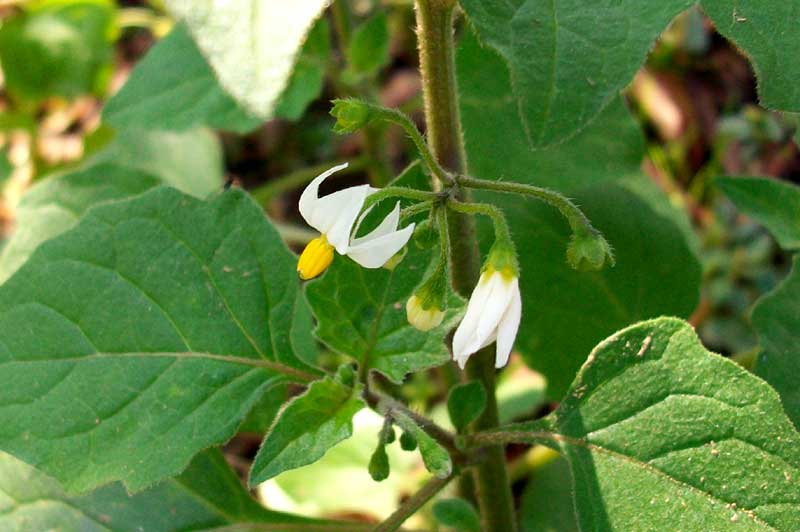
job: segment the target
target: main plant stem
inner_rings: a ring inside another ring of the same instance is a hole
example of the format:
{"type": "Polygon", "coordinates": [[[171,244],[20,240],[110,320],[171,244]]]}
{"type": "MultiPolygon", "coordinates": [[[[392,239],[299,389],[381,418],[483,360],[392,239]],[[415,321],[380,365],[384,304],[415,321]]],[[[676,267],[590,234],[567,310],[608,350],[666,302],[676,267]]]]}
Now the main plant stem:
{"type": "MultiPolygon", "coordinates": [[[[428,142],[434,155],[442,166],[454,173],[466,173],[465,154],[458,110],[453,41],[453,23],[456,0],[415,0],[428,142]]],[[[516,528],[512,496],[507,475],[504,448],[501,444],[485,448],[485,460],[472,469],[485,532],[514,532],[516,528]]],[[[478,280],[480,272],[480,257],[474,219],[470,216],[453,214],[449,218],[449,227],[453,268],[453,284],[456,291],[464,297],[468,297],[478,280]]],[[[474,354],[467,366],[467,378],[481,381],[487,392],[488,400],[484,412],[471,428],[475,432],[498,427],[499,419],[495,393],[494,353],[491,347],[474,354]]],[[[456,199],[469,200],[468,193],[462,190],[458,192],[456,199]]]]}

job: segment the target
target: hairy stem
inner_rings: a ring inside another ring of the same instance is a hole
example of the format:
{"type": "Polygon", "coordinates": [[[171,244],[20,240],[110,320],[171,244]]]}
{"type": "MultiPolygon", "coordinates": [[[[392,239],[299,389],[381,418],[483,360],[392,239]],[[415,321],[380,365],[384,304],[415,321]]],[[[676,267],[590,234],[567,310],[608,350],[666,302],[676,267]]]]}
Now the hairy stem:
{"type": "MultiPolygon", "coordinates": [[[[434,156],[445,169],[455,173],[466,173],[466,160],[458,108],[453,41],[453,25],[455,0],[415,0],[428,143],[434,156]]],[[[485,532],[514,532],[516,528],[512,497],[506,469],[504,447],[500,444],[485,448],[485,459],[474,470],[474,481],[485,532]]],[[[455,290],[462,296],[468,297],[476,283],[480,272],[480,255],[473,216],[455,213],[448,217],[453,269],[452,279],[455,290]]],[[[485,409],[471,430],[485,430],[498,427],[499,421],[495,392],[494,354],[490,346],[473,355],[467,366],[467,378],[480,380],[487,391],[487,404],[485,409]]],[[[468,193],[462,189],[456,189],[455,200],[469,201],[468,193]]],[[[461,483],[462,488],[469,488],[469,483],[461,483]]]]}
{"type": "Polygon", "coordinates": [[[453,479],[452,475],[443,479],[435,478],[430,481],[420,490],[408,499],[388,518],[383,522],[374,528],[372,532],[393,532],[399,529],[406,520],[417,511],[447,485],[453,479]]]}
{"type": "Polygon", "coordinates": [[[461,186],[471,188],[488,190],[523,195],[536,198],[557,208],[566,219],[574,232],[585,231],[592,233],[597,232],[589,220],[577,206],[565,196],[555,191],[526,184],[486,180],[467,177],[459,177],[458,181],[461,186]]]}

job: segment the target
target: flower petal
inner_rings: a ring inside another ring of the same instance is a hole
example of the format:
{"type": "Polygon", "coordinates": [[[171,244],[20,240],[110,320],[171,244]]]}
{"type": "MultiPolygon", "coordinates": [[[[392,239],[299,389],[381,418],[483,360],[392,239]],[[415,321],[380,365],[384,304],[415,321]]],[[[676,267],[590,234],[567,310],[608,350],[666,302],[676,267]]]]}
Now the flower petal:
{"type": "Polygon", "coordinates": [[[367,236],[361,239],[354,239],[349,247],[346,254],[363,267],[368,268],[380,268],[399,251],[405,246],[413,233],[415,224],[413,223],[398,231],[393,231],[373,239],[371,235],[378,231],[380,227],[367,236]]]}
{"type": "MultiPolygon", "coordinates": [[[[374,230],[365,236],[358,238],[353,238],[350,243],[350,246],[357,246],[370,240],[384,236],[396,231],[399,224],[400,216],[400,202],[397,202],[394,208],[374,230]]],[[[361,223],[368,213],[372,211],[372,206],[362,214],[357,223],[353,235],[357,234],[360,227],[361,223]]]]}
{"type": "Polygon", "coordinates": [[[506,365],[517,334],[521,318],[522,305],[520,292],[517,277],[513,281],[513,292],[511,301],[500,321],[497,330],[496,361],[496,368],[500,368],[506,365]]]}
{"type": "Polygon", "coordinates": [[[519,286],[516,283],[516,278],[511,279],[507,279],[499,272],[495,271],[491,275],[488,283],[491,287],[491,291],[487,298],[484,308],[477,326],[476,335],[483,339],[479,349],[491,343],[490,337],[495,336],[499,323],[510,303],[513,296],[513,288],[519,286]]]}
{"type": "Polygon", "coordinates": [[[300,198],[298,206],[300,213],[307,223],[316,229],[319,230],[312,222],[313,215],[318,198],[318,190],[321,183],[328,177],[334,173],[347,167],[349,163],[344,163],[327,170],[312,180],[305,188],[300,198]]]}
{"type": "Polygon", "coordinates": [[[363,206],[365,199],[374,190],[368,185],[351,187],[335,192],[318,200],[312,220],[317,222],[320,226],[310,224],[326,235],[329,243],[334,246],[339,254],[347,254],[350,236],[354,224],[363,206]]]}
{"type": "Polygon", "coordinates": [[[492,289],[489,278],[482,275],[478,283],[474,289],[469,299],[466,312],[453,337],[453,356],[463,370],[469,356],[478,350],[486,338],[477,336],[478,325],[492,289]]]}

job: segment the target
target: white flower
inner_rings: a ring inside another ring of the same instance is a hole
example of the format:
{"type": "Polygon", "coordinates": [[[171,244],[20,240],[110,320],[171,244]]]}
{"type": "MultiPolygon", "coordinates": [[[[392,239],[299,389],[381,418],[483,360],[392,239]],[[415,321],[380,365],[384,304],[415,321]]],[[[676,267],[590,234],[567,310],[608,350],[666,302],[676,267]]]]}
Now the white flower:
{"type": "Polygon", "coordinates": [[[360,238],[352,238],[353,226],[358,219],[359,224],[369,211],[365,212],[359,220],[359,215],[368,196],[377,190],[367,185],[363,185],[346,188],[320,198],[318,192],[320,184],[333,173],[346,167],[346,163],[327,170],[314,179],[303,192],[299,201],[299,211],[308,224],[320,232],[321,236],[311,241],[300,256],[297,269],[302,279],[310,279],[321,274],[331,264],[334,249],[340,254],[349,256],[363,267],[370,268],[380,268],[407,243],[414,230],[414,223],[398,231],[400,215],[399,203],[375,230],[360,238]]]}
{"type": "Polygon", "coordinates": [[[521,299],[518,276],[509,269],[497,270],[490,267],[483,272],[469,300],[466,313],[453,338],[453,356],[463,370],[469,357],[474,353],[495,341],[497,342],[495,366],[499,368],[506,365],[517,333],[521,317],[521,299]]]}

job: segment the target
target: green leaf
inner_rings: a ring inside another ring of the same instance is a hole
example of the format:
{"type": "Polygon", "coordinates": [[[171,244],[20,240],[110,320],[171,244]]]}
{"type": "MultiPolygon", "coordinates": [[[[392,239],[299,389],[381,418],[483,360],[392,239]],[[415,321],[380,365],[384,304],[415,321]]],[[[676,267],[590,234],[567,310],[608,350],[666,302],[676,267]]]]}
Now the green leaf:
{"type": "Polygon", "coordinates": [[[304,394],[292,400],[279,416],[264,440],[251,468],[249,483],[252,487],[285,471],[313,463],[323,456],[330,448],[352,435],[352,417],[365,406],[359,395],[360,390],[346,385],[329,377],[313,383],[304,394]]]}
{"type": "Polygon", "coordinates": [[[447,407],[450,418],[453,425],[458,431],[462,431],[473,421],[478,418],[483,411],[486,405],[486,392],[482,384],[478,381],[470,381],[472,382],[457,385],[450,390],[447,402],[447,407]]]}
{"type": "Polygon", "coordinates": [[[510,101],[515,104],[522,120],[524,136],[532,146],[546,146],[565,140],[583,128],[607,106],[618,99],[619,91],[628,84],[644,61],[655,40],[676,15],[693,4],[692,0],[664,0],[655,3],[632,0],[611,1],[579,0],[517,0],[502,3],[484,2],[480,0],[462,0],[461,4],[483,43],[501,55],[507,64],[513,84],[513,96],[510,101]]]}
{"type": "Polygon", "coordinates": [[[301,2],[264,2],[256,0],[222,3],[211,0],[164,0],[171,13],[185,21],[199,47],[216,73],[222,86],[238,101],[253,114],[263,119],[269,118],[288,82],[301,47],[314,23],[331,0],[313,0],[301,2]]]}
{"type": "Polygon", "coordinates": [[[520,512],[520,526],[521,532],[580,532],[576,519],[574,507],[572,499],[573,491],[570,485],[570,472],[568,462],[561,457],[557,458],[543,465],[538,465],[534,470],[522,496],[520,512]]]}
{"type": "Polygon", "coordinates": [[[700,266],[680,230],[670,219],[657,212],[639,196],[620,186],[599,185],[582,189],[572,195],[592,222],[615,248],[616,266],[597,272],[576,272],[566,263],[565,252],[571,233],[569,226],[554,208],[541,203],[507,196],[481,195],[504,207],[516,242],[522,274],[520,281],[523,305],[522,320],[516,345],[528,364],[546,377],[548,397],[555,400],[563,394],[591,347],[616,330],[641,320],[662,315],[689,316],[699,300],[700,266]]]}
{"type": "Polygon", "coordinates": [[[388,63],[390,58],[389,53],[389,34],[387,18],[383,10],[379,12],[357,27],[353,34],[346,52],[348,66],[354,73],[365,75],[373,75],[388,63]]]}
{"type": "Polygon", "coordinates": [[[578,518],[582,530],[765,530],[794,531],[800,527],[800,437],[783,411],[778,395],[764,382],[726,358],[705,351],[690,325],[674,318],[661,318],[625,329],[600,344],[589,357],[558,409],[543,421],[509,426],[504,432],[516,441],[539,441],[562,451],[572,469],[578,518]]]}
{"type": "Polygon", "coordinates": [[[308,106],[321,95],[323,88],[325,75],[330,57],[330,30],[326,18],[320,18],[312,28],[302,49],[287,86],[278,102],[274,113],[276,117],[294,121],[299,120],[305,112],[308,106]]]}
{"type": "Polygon", "coordinates": [[[291,330],[298,301],[302,299],[296,276],[294,255],[289,252],[258,206],[241,191],[228,191],[205,203],[163,186],[133,199],[93,208],[74,229],[40,246],[26,264],[0,288],[0,447],[60,480],[70,491],[84,491],[118,479],[134,492],[181,471],[198,451],[228,440],[265,389],[286,375],[293,379],[312,379],[307,366],[295,355],[291,330]]]}
{"type": "Polygon", "coordinates": [[[758,334],[761,350],[755,370],[757,374],[771,384],[780,394],[786,411],[796,426],[800,427],[800,388],[797,377],[800,372],[800,312],[800,257],[795,257],[792,272],[777,289],[759,300],[752,314],[752,324],[758,334]]]}
{"type": "Polygon", "coordinates": [[[773,234],[782,248],[789,250],[800,250],[800,188],[795,185],[768,178],[727,177],[717,179],[717,183],[724,193],[733,201],[737,208],[763,225],[773,234]]]}
{"type": "Polygon", "coordinates": [[[449,309],[442,325],[428,332],[419,331],[408,323],[405,310],[406,302],[422,279],[431,255],[430,250],[420,250],[408,245],[406,257],[391,271],[384,269],[369,270],[361,267],[346,257],[337,256],[332,265],[322,278],[307,284],[306,293],[313,312],[318,321],[315,336],[333,350],[354,359],[362,364],[383,374],[394,382],[401,383],[406,374],[447,363],[450,356],[444,342],[445,335],[454,325],[460,314],[461,306],[449,309]]]}
{"type": "Polygon", "coordinates": [[[114,4],[108,0],[79,0],[67,2],[62,0],[47,0],[35,2],[21,12],[5,20],[0,28],[0,61],[2,65],[6,88],[16,99],[35,102],[53,96],[70,98],[84,94],[103,91],[110,77],[113,54],[112,40],[116,31],[114,4]]]}
{"type": "Polygon", "coordinates": [[[102,117],[109,124],[119,129],[137,128],[144,129],[181,130],[197,126],[205,126],[243,133],[251,131],[263,121],[251,115],[245,110],[223,89],[183,23],[178,24],[170,33],[154,46],[136,66],[122,89],[105,104],[102,117]]]}
{"type": "Polygon", "coordinates": [[[222,150],[218,138],[210,130],[201,128],[191,129],[180,132],[150,130],[133,128],[117,131],[109,142],[85,164],[89,166],[101,163],[109,163],[134,169],[158,177],[164,182],[198,198],[203,198],[221,189],[223,182],[223,159],[222,150]]]}
{"type": "Polygon", "coordinates": [[[145,530],[149,532],[182,532],[205,531],[237,523],[242,532],[250,530],[245,523],[252,523],[262,528],[266,524],[287,524],[306,525],[308,531],[327,523],[267,510],[256,503],[243,488],[240,482],[219,451],[211,450],[199,454],[182,475],[135,495],[129,495],[121,485],[116,484],[105,487],[83,496],[71,496],[63,491],[56,481],[9,455],[0,452],[0,528],[7,532],[27,532],[45,530],[64,532],[93,532],[145,530]]]}
{"type": "Polygon", "coordinates": [[[444,526],[452,528],[460,532],[481,532],[482,529],[479,515],[473,506],[468,502],[462,499],[453,498],[439,500],[434,503],[432,510],[435,519],[444,526]]]}
{"type": "Polygon", "coordinates": [[[434,439],[430,436],[411,418],[401,412],[396,411],[392,411],[391,414],[396,424],[403,429],[404,432],[410,434],[416,441],[425,466],[427,470],[439,478],[445,478],[451,475],[453,471],[453,466],[449,453],[434,439]]]}
{"type": "Polygon", "coordinates": [[[159,180],[142,172],[109,164],[100,164],[87,169],[52,177],[39,182],[25,193],[17,209],[17,228],[0,254],[0,282],[4,281],[25,262],[33,251],[43,242],[62,233],[75,225],[83,214],[92,206],[102,203],[135,196],[159,184],[159,180]]]}
{"type": "Polygon", "coordinates": [[[800,7],[797,3],[778,0],[763,0],[755,4],[742,3],[735,0],[702,0],[701,4],[704,11],[713,21],[717,30],[723,35],[734,42],[750,59],[759,81],[758,88],[760,102],[764,107],[792,111],[800,111],[800,87],[796,81],[800,76],[800,58],[791,51],[800,48],[800,35],[794,22],[800,17],[800,7]]]}
{"type": "Polygon", "coordinates": [[[246,432],[260,434],[264,434],[269,431],[276,419],[283,405],[288,402],[290,398],[290,384],[285,382],[277,382],[264,391],[263,395],[253,407],[245,420],[239,428],[239,432],[246,432]]]}
{"type": "Polygon", "coordinates": [[[545,150],[530,150],[514,98],[508,73],[502,59],[489,49],[482,47],[470,32],[461,39],[457,55],[461,108],[470,172],[477,177],[530,183],[566,192],[590,184],[618,179],[622,176],[638,173],[644,151],[644,141],[640,127],[630,115],[622,98],[615,97],[597,119],[571,141],[545,150]]]}

